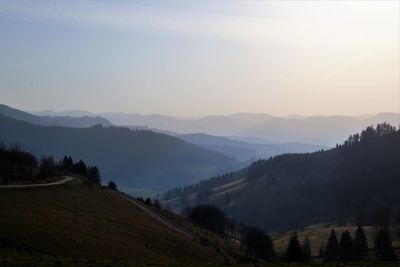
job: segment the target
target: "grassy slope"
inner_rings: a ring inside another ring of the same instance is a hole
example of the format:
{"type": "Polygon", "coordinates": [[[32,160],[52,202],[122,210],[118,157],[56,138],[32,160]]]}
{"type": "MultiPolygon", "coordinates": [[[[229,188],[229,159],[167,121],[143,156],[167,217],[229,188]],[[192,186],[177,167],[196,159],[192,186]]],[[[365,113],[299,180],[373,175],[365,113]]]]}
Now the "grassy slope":
{"type": "Polygon", "coordinates": [[[71,184],[38,189],[26,189],[0,190],[0,255],[5,253],[12,258],[12,253],[7,249],[11,247],[13,251],[25,251],[34,254],[67,257],[102,260],[124,260],[138,263],[195,262],[217,262],[222,260],[220,256],[208,249],[170,230],[110,190],[98,188],[86,188],[80,185],[71,184]]]}

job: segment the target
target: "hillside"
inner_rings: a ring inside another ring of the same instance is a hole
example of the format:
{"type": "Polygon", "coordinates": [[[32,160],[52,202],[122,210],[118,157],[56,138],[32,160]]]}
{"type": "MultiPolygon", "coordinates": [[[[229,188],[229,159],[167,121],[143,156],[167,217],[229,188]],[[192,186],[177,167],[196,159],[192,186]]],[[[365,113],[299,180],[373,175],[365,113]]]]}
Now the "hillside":
{"type": "Polygon", "coordinates": [[[164,204],[177,211],[189,205],[194,205],[202,203],[211,203],[220,207],[231,217],[248,224],[258,226],[270,231],[279,231],[291,229],[327,221],[350,221],[374,225],[400,221],[400,196],[397,191],[400,186],[400,158],[397,153],[400,149],[400,132],[385,123],[375,128],[369,127],[360,135],[354,135],[342,145],[330,150],[303,154],[288,154],[275,157],[269,160],[261,160],[238,172],[227,174],[181,189],[172,190],[165,195],[164,204]]]}
{"type": "Polygon", "coordinates": [[[19,143],[30,152],[36,155],[49,154],[59,158],[69,154],[75,159],[81,159],[92,165],[100,166],[104,181],[111,179],[115,180],[121,187],[134,188],[145,188],[160,191],[187,184],[193,183],[203,178],[238,168],[237,162],[221,154],[203,149],[173,137],[158,133],[140,130],[134,131],[124,128],[111,127],[107,128],[99,126],[88,128],[46,127],[12,119],[0,115],[0,141],[8,143],[19,143]]]}
{"type": "Polygon", "coordinates": [[[242,161],[245,161],[263,158],[267,158],[281,154],[288,153],[299,153],[312,152],[329,148],[326,146],[316,145],[301,143],[283,143],[269,144],[251,143],[237,140],[226,137],[216,136],[204,134],[182,134],[177,136],[177,137],[186,141],[186,142],[195,144],[204,148],[224,154],[242,161]]]}
{"type": "Polygon", "coordinates": [[[63,263],[72,261],[85,263],[84,266],[99,266],[102,261],[122,264],[123,262],[152,264],[208,262],[219,262],[223,260],[221,256],[184,236],[173,231],[121,197],[117,192],[98,187],[88,187],[82,186],[80,181],[75,179],[68,184],[38,189],[0,189],[0,208],[1,212],[0,229],[0,259],[16,265],[39,266],[42,261],[53,259],[53,263],[45,266],[55,266],[54,260],[63,263]]]}
{"type": "Polygon", "coordinates": [[[86,127],[90,127],[96,125],[111,126],[111,123],[107,120],[101,117],[97,116],[84,116],[80,117],[62,116],[38,116],[16,109],[10,107],[5,105],[0,104],[0,115],[19,120],[31,123],[36,125],[51,126],[76,127],[81,128],[86,127]]]}

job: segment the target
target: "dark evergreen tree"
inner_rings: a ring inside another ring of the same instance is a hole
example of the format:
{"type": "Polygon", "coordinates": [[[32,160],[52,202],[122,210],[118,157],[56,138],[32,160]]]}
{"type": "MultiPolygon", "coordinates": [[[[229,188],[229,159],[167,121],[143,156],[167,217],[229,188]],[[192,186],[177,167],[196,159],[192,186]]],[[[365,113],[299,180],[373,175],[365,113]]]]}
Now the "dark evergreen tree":
{"type": "Polygon", "coordinates": [[[376,256],[379,260],[384,261],[393,261],[397,260],[392,243],[388,229],[386,227],[379,230],[375,238],[375,246],[376,256]]]}
{"type": "Polygon", "coordinates": [[[42,178],[46,178],[54,176],[56,173],[56,165],[53,157],[43,157],[40,162],[40,177],[42,178]]]}
{"type": "Polygon", "coordinates": [[[88,178],[90,183],[93,184],[99,185],[101,184],[100,173],[97,167],[95,166],[91,166],[93,167],[89,167],[88,170],[87,178],[88,178]]]}
{"type": "Polygon", "coordinates": [[[147,205],[152,205],[152,202],[150,198],[146,198],[145,202],[143,202],[147,205]]]}
{"type": "Polygon", "coordinates": [[[153,201],[153,204],[156,208],[161,209],[162,208],[161,201],[160,203],[159,199],[155,198],[153,201]]]}
{"type": "Polygon", "coordinates": [[[354,260],[354,251],[352,238],[349,232],[348,231],[344,231],[346,232],[343,232],[340,239],[339,250],[339,257],[340,261],[350,261],[354,260]]]}
{"type": "Polygon", "coordinates": [[[118,189],[116,183],[114,181],[110,181],[107,186],[109,189],[117,191],[118,189]]]}
{"type": "Polygon", "coordinates": [[[327,261],[335,261],[338,259],[339,253],[339,246],[336,234],[333,228],[330,235],[330,236],[328,239],[328,240],[325,251],[325,255],[324,260],[327,261]]]}
{"type": "Polygon", "coordinates": [[[353,241],[354,251],[354,256],[356,260],[360,260],[364,259],[367,255],[368,251],[368,242],[363,229],[361,226],[358,226],[356,232],[355,231],[355,236],[353,241]]]}
{"type": "Polygon", "coordinates": [[[289,242],[286,252],[285,259],[286,257],[286,261],[291,262],[299,262],[304,260],[303,255],[303,251],[301,246],[298,240],[297,235],[295,232],[290,239],[289,242]]]}
{"type": "Polygon", "coordinates": [[[188,214],[188,218],[193,222],[205,228],[223,235],[224,232],[226,217],[224,213],[219,209],[215,206],[211,205],[201,205],[192,208],[188,214]]]}
{"type": "Polygon", "coordinates": [[[252,258],[264,260],[269,261],[274,260],[276,256],[271,238],[262,230],[257,228],[251,227],[243,227],[242,231],[243,238],[242,242],[247,248],[249,253],[252,258]]]}
{"type": "Polygon", "coordinates": [[[81,160],[80,161],[74,164],[74,171],[78,174],[80,174],[86,176],[88,172],[86,164],[81,160]]]}
{"type": "Polygon", "coordinates": [[[310,239],[306,236],[303,242],[303,257],[305,261],[307,261],[311,260],[311,244],[310,239]]]}
{"type": "Polygon", "coordinates": [[[66,171],[72,172],[74,169],[74,163],[71,156],[64,156],[64,157],[61,163],[61,168],[65,170],[66,171]]]}

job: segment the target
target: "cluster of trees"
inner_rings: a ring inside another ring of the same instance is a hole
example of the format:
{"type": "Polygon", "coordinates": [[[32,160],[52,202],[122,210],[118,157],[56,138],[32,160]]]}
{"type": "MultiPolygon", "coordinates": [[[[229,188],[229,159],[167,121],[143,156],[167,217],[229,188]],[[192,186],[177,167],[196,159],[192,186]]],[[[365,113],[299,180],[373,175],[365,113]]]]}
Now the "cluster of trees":
{"type": "Polygon", "coordinates": [[[38,169],[38,162],[36,158],[32,155],[24,151],[17,145],[12,146],[8,148],[3,145],[0,145],[0,182],[5,183],[16,182],[25,180],[35,180],[39,176],[38,169]]]}
{"type": "MultiPolygon", "coordinates": [[[[334,230],[332,230],[327,242],[325,248],[321,247],[320,252],[320,256],[326,261],[341,261],[345,262],[352,261],[360,261],[365,260],[368,256],[368,243],[363,228],[359,226],[356,231],[353,239],[349,231],[343,232],[339,241],[334,230]]],[[[376,256],[377,259],[383,261],[395,261],[397,260],[388,229],[385,227],[380,228],[375,237],[374,247],[376,256]]]]}
{"type": "Polygon", "coordinates": [[[223,211],[212,205],[200,205],[189,209],[188,208],[187,215],[188,219],[195,224],[217,233],[221,235],[225,235],[231,238],[240,240],[243,249],[246,253],[247,257],[251,259],[257,259],[268,261],[274,260],[276,257],[272,240],[263,230],[258,228],[247,226],[242,223],[236,224],[234,220],[227,217],[223,211]]]}
{"type": "MultiPolygon", "coordinates": [[[[228,218],[223,212],[213,205],[201,205],[188,209],[187,214],[188,218],[194,223],[216,233],[240,240],[242,248],[248,258],[254,260],[272,261],[278,258],[272,241],[270,237],[261,229],[245,225],[242,223],[236,224],[234,220],[228,218]]],[[[349,231],[344,231],[339,240],[333,228],[325,246],[321,246],[318,257],[328,262],[333,261],[349,262],[352,261],[361,261],[370,259],[368,253],[369,249],[367,239],[363,227],[358,226],[354,234],[354,239],[349,231]]],[[[312,260],[311,247],[311,240],[306,236],[301,243],[295,232],[290,239],[284,255],[278,259],[281,259],[288,262],[306,262],[312,260]]],[[[383,261],[395,261],[397,260],[388,229],[382,226],[377,233],[375,238],[374,247],[377,259],[383,261]]]]}
{"type": "Polygon", "coordinates": [[[158,209],[162,209],[163,208],[161,202],[160,203],[159,199],[155,198],[152,200],[151,198],[147,198],[145,199],[141,197],[138,197],[137,200],[147,205],[152,206],[158,209]]]}
{"type": "Polygon", "coordinates": [[[64,174],[79,174],[85,177],[85,181],[89,184],[93,184],[100,185],[101,182],[100,177],[100,172],[96,166],[87,166],[85,162],[81,160],[75,163],[70,156],[66,156],[59,162],[50,156],[42,156],[40,160],[39,160],[33,155],[23,150],[17,145],[7,147],[4,145],[0,145],[0,183],[11,183],[41,180],[64,174]]]}
{"type": "Polygon", "coordinates": [[[64,156],[59,165],[64,172],[66,172],[78,174],[83,176],[87,178],[85,181],[89,184],[93,184],[100,185],[101,183],[100,173],[97,167],[95,166],[87,166],[85,162],[81,160],[77,161],[79,162],[74,162],[71,156],[64,156]]]}

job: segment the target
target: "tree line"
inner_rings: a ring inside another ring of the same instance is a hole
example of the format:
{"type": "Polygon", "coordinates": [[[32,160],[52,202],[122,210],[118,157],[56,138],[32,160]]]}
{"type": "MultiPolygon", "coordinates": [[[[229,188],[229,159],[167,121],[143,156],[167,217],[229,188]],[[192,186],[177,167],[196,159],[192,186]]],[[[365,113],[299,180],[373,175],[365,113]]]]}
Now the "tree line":
{"type": "MultiPolygon", "coordinates": [[[[307,262],[312,260],[312,258],[319,258],[326,262],[337,261],[343,262],[360,261],[366,261],[371,260],[367,238],[362,226],[358,226],[354,234],[354,239],[349,231],[344,231],[338,240],[335,230],[332,229],[326,244],[321,246],[318,255],[312,256],[311,249],[311,240],[306,236],[300,243],[296,231],[290,238],[284,254],[278,256],[275,251],[272,239],[264,230],[246,225],[242,223],[236,225],[235,221],[227,217],[223,211],[212,205],[200,205],[187,210],[187,216],[190,221],[195,224],[222,235],[239,240],[241,244],[241,248],[248,260],[260,260],[267,261],[280,260],[288,262],[307,262]]],[[[380,227],[377,232],[374,241],[373,247],[376,259],[383,261],[396,261],[397,259],[392,243],[389,231],[387,227],[380,227]]]]}
{"type": "Polygon", "coordinates": [[[0,183],[12,183],[36,181],[67,174],[77,174],[85,177],[84,181],[90,185],[101,185],[101,179],[99,169],[95,166],[88,166],[85,162],[81,160],[74,162],[71,156],[64,156],[63,160],[57,161],[51,156],[42,156],[39,160],[33,155],[25,151],[19,146],[17,144],[7,147],[3,143],[0,147],[0,183]]]}

